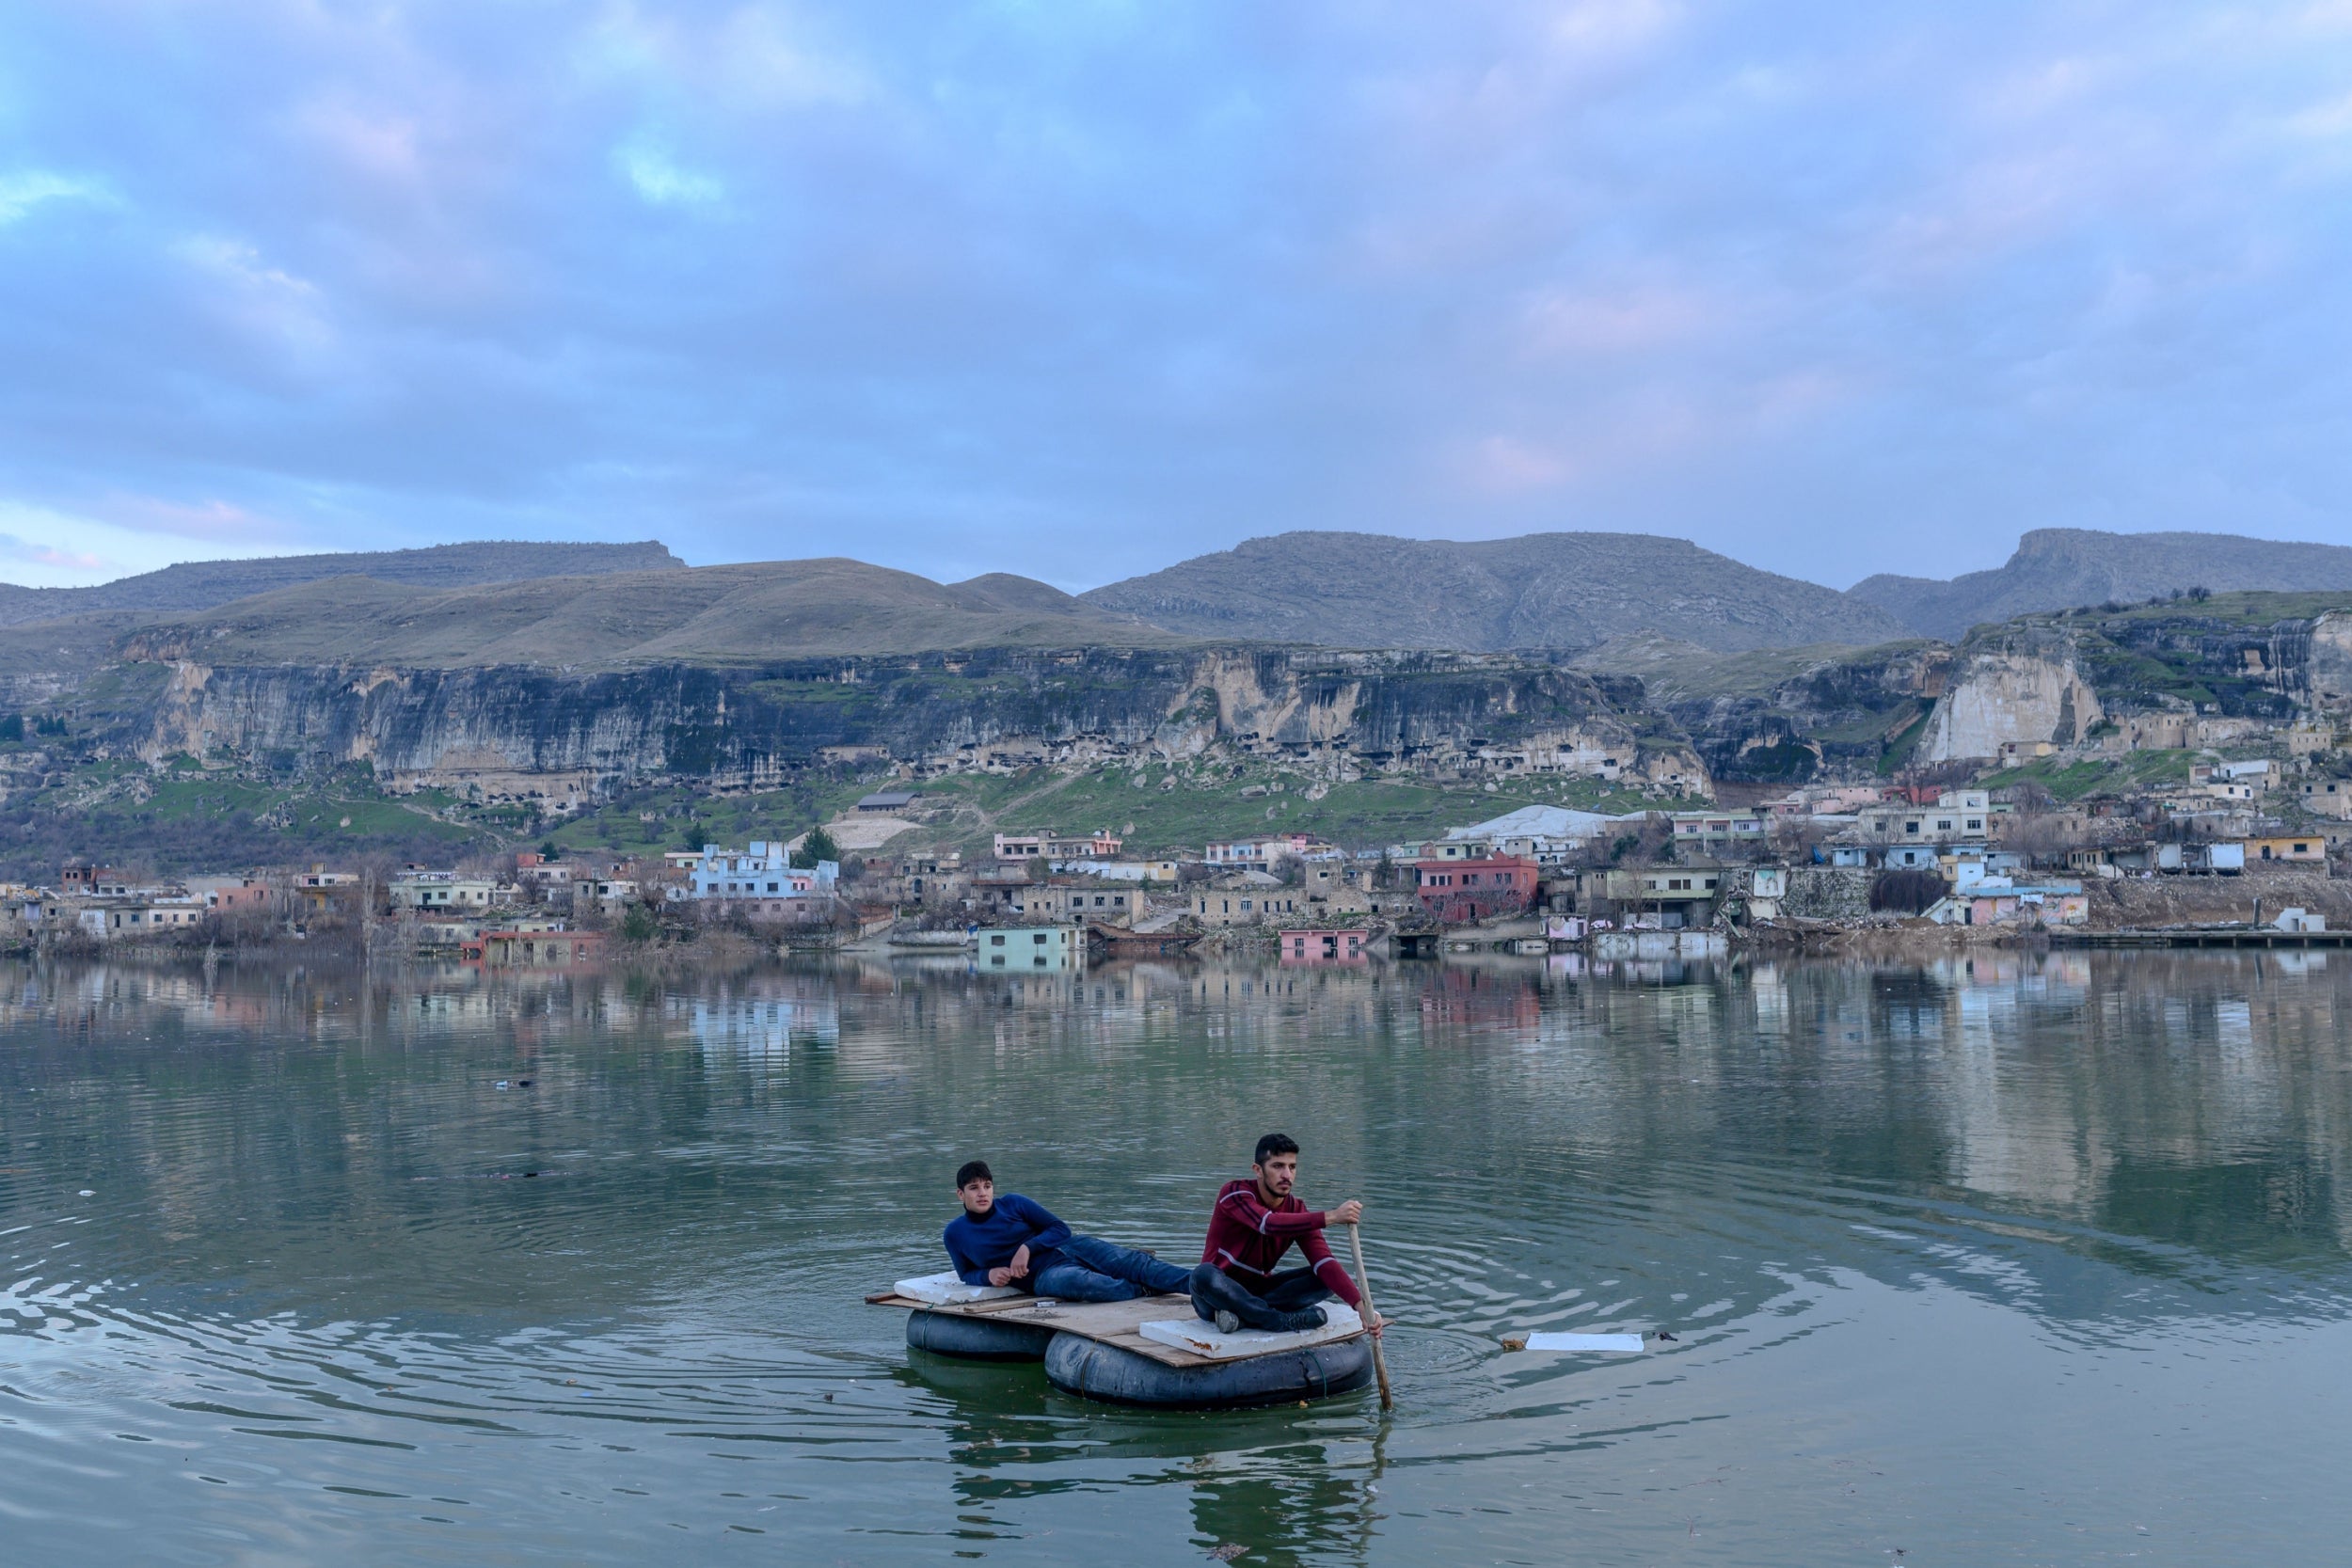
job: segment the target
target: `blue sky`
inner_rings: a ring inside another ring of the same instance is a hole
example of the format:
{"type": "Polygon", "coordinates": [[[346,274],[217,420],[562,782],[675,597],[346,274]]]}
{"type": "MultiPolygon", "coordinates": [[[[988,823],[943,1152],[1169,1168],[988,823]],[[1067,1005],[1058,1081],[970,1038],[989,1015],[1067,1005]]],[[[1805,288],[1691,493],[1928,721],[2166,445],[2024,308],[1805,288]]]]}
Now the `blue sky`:
{"type": "Polygon", "coordinates": [[[0,579],[87,582],[183,559],[474,538],[660,538],[695,563],[845,553],[947,578],[1008,569],[1078,589],[1292,527],[1476,539],[1553,528],[1660,531],[1839,587],[1881,569],[1941,576],[1999,563],[2026,527],[2193,528],[2352,543],[2352,4],[1683,4],[1671,0],[898,4],[0,0],[0,579]]]}

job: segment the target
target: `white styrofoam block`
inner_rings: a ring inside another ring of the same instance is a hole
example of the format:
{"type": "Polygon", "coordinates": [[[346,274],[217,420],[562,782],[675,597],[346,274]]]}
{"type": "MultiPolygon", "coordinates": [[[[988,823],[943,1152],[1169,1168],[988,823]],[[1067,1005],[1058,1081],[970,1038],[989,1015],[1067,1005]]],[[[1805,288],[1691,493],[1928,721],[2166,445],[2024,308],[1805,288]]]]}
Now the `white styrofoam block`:
{"type": "Polygon", "coordinates": [[[977,1287],[966,1284],[952,1270],[941,1274],[897,1281],[892,1288],[901,1297],[934,1305],[951,1305],[1004,1298],[1022,1293],[1012,1287],[977,1287]]]}
{"type": "Polygon", "coordinates": [[[1364,1328],[1361,1319],[1354,1307],[1335,1301],[1321,1304],[1327,1320],[1322,1328],[1297,1332],[1275,1332],[1246,1328],[1228,1334],[1197,1318],[1146,1322],[1138,1326],[1137,1333],[1145,1338],[1214,1360],[1240,1359],[1279,1351],[1301,1348],[1352,1336],[1364,1328]]]}
{"type": "Polygon", "coordinates": [[[1528,1335],[1525,1348],[1531,1351],[1577,1352],[1603,1352],[1639,1354],[1646,1348],[1641,1334],[1603,1334],[1551,1332],[1538,1332],[1528,1335]]]}

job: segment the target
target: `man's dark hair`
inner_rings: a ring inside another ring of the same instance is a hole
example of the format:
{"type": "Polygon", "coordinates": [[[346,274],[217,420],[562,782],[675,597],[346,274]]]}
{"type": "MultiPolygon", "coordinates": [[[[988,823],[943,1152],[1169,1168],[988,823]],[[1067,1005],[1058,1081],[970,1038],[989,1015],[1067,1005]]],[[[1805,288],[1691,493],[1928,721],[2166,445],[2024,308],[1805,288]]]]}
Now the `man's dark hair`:
{"type": "Polygon", "coordinates": [[[985,1180],[993,1182],[993,1173],[986,1162],[978,1160],[971,1160],[960,1166],[956,1174],[955,1184],[959,1190],[975,1180],[985,1180]]]}
{"type": "Polygon", "coordinates": [[[1301,1148],[1295,1140],[1281,1132],[1270,1132],[1261,1137],[1256,1146],[1253,1164],[1263,1165],[1272,1154],[1297,1154],[1301,1148]]]}

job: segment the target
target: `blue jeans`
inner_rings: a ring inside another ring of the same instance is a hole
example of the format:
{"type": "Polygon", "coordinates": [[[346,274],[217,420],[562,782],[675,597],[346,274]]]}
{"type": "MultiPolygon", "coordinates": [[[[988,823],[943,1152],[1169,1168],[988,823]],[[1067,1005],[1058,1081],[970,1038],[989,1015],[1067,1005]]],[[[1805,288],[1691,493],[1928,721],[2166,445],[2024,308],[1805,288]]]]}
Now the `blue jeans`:
{"type": "Polygon", "coordinates": [[[1188,1287],[1192,1273],[1180,1265],[1164,1262],[1145,1252],[1080,1234],[1060,1244],[1057,1262],[1033,1274],[1026,1284],[1035,1295],[1074,1302],[1117,1302],[1152,1294],[1184,1293],[1188,1287]]]}
{"type": "Polygon", "coordinates": [[[1214,1322],[1217,1309],[1231,1310],[1248,1327],[1283,1332],[1300,1331],[1316,1325],[1302,1319],[1306,1309],[1334,1294],[1321,1283],[1312,1268],[1297,1268],[1270,1275],[1264,1295],[1259,1295],[1207,1261],[1190,1273],[1189,1283],[1196,1313],[1203,1321],[1214,1322]]]}

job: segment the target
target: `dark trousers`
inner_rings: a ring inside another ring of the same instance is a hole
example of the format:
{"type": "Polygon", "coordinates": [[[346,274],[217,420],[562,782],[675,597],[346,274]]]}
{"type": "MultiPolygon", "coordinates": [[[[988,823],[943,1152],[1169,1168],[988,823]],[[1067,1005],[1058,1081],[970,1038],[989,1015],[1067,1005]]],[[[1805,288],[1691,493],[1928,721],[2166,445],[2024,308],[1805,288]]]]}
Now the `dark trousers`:
{"type": "Polygon", "coordinates": [[[1291,1315],[1331,1297],[1332,1292],[1321,1284],[1313,1269],[1301,1267],[1269,1275],[1263,1295],[1255,1292],[1206,1261],[1193,1271],[1189,1284],[1197,1316],[1212,1323],[1218,1309],[1230,1310],[1246,1325],[1258,1329],[1289,1330],[1291,1315]]]}
{"type": "Polygon", "coordinates": [[[1054,1263],[1033,1272],[1027,1285],[1035,1295],[1074,1302],[1117,1302],[1155,1294],[1184,1292],[1190,1275],[1181,1265],[1167,1263],[1150,1254],[1081,1234],[1074,1235],[1058,1249],[1054,1263]]]}

